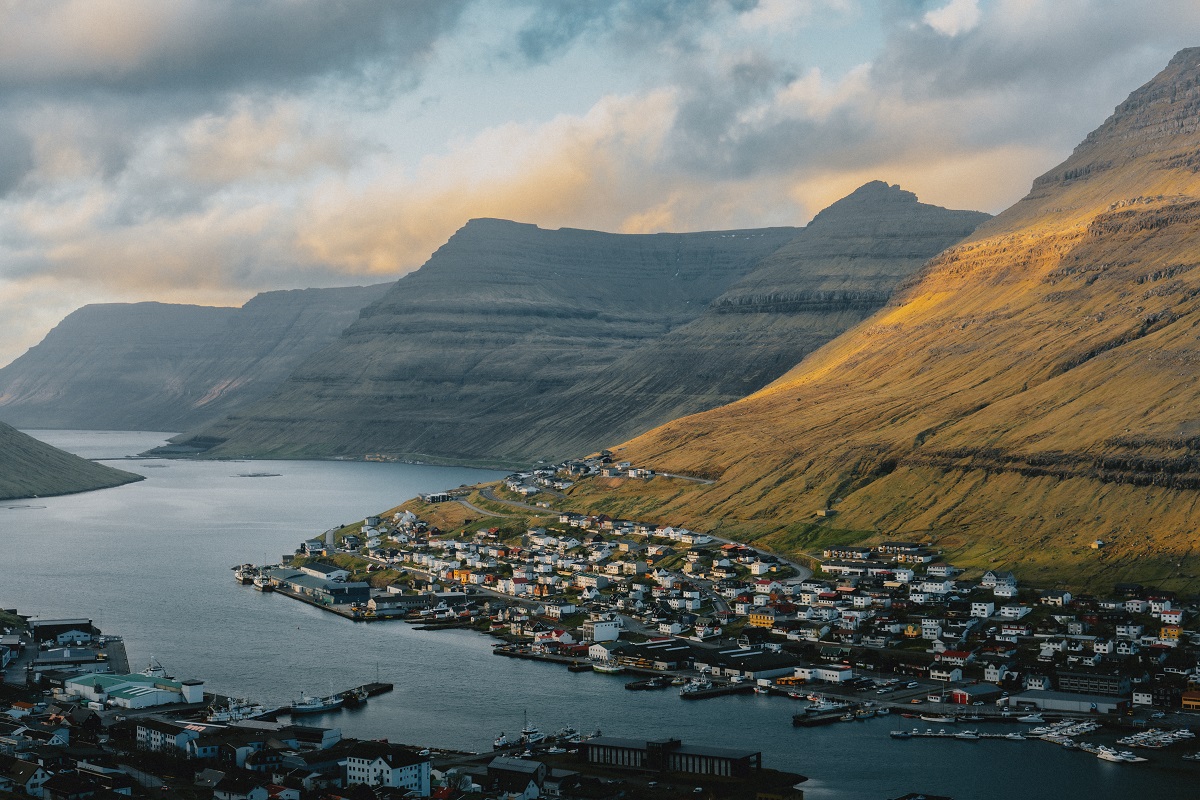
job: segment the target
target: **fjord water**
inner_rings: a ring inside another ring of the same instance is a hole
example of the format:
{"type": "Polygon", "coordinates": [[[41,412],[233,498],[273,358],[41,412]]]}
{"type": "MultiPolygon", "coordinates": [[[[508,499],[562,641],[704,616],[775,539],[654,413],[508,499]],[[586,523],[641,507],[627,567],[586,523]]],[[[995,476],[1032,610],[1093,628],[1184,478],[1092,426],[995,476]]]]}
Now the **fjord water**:
{"type": "MultiPolygon", "coordinates": [[[[294,601],[235,584],[229,566],[246,561],[273,560],[330,527],[390,508],[419,492],[444,489],[498,475],[481,470],[414,465],[340,462],[222,462],[130,460],[117,465],[148,476],[143,482],[108,490],[64,497],[8,502],[0,506],[0,605],[45,617],[90,615],[105,632],[123,634],[135,670],[153,655],[180,678],[204,678],[207,689],[282,705],[302,691],[322,694],[375,680],[393,681],[396,691],[371,699],[365,708],[308,718],[315,724],[340,727],[347,735],[470,750],[487,750],[498,732],[516,733],[527,710],[530,721],[549,733],[566,726],[637,738],[677,736],[686,742],[762,750],[766,766],[808,774],[806,796],[811,799],[879,800],[915,791],[969,798],[1052,798],[1066,800],[1124,796],[1191,797],[1200,766],[1179,760],[1179,753],[1154,753],[1151,764],[1117,765],[1041,742],[892,741],[888,730],[912,724],[896,716],[817,728],[793,729],[789,718],[799,704],[777,697],[742,696],[685,702],[673,691],[627,692],[622,677],[569,673],[560,667],[493,656],[489,637],[465,631],[422,632],[404,623],[356,624],[294,601]],[[234,477],[255,472],[281,473],[279,477],[234,477]]],[[[35,437],[89,458],[120,457],[161,444],[164,434],[36,431],[35,437]]]]}

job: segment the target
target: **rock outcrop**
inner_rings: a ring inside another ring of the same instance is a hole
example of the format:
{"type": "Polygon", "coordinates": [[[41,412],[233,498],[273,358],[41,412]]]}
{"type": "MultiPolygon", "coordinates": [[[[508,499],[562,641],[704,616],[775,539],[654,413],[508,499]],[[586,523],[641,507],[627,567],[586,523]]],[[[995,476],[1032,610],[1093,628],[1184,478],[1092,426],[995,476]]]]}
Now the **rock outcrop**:
{"type": "Polygon", "coordinates": [[[804,355],[881,306],[895,284],[930,256],[968,234],[988,215],[935,208],[896,187],[873,182],[824,212],[808,227],[679,234],[623,235],[577,230],[549,230],[501,220],[471,220],[418,271],[402,279],[334,344],[306,361],[273,396],[201,431],[195,442],[218,456],[298,457],[379,454],[403,458],[514,465],[564,457],[745,395],[782,374],[804,355]]]}
{"type": "Polygon", "coordinates": [[[58,428],[176,431],[207,423],[261,397],[280,383],[303,358],[329,344],[356,318],[362,307],[381,297],[391,284],[377,286],[266,292],[256,296],[239,309],[153,303],[87,305],[69,315],[38,344],[0,372],[0,419],[25,429],[58,428]]]}

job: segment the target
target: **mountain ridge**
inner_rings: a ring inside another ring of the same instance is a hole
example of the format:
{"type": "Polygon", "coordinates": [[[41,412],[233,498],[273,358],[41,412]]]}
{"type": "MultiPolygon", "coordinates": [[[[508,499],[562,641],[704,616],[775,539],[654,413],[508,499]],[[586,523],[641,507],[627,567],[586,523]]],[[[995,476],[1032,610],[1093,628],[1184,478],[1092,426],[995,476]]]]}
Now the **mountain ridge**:
{"type": "Polygon", "coordinates": [[[333,340],[357,315],[360,308],[383,293],[390,283],[373,286],[332,289],[283,290],[260,293],[240,307],[214,307],[152,302],[92,304],[72,312],[37,345],[0,371],[0,419],[27,429],[56,428],[135,430],[179,430],[215,419],[262,395],[284,378],[303,357],[333,340]]]}
{"type": "Polygon", "coordinates": [[[632,435],[671,418],[739,398],[781,374],[805,354],[883,303],[895,282],[939,250],[973,230],[987,215],[921,205],[912,194],[882,183],[869,185],[802,231],[793,228],[627,235],[572,229],[550,230],[492,219],[472,220],[374,306],[331,347],[307,360],[273,396],[199,432],[202,444],[220,440],[210,455],[288,457],[377,454],[394,457],[512,465],[568,456],[619,435],[632,435]],[[874,223],[891,241],[874,254],[857,230],[874,223]],[[754,294],[764,288],[786,293],[786,307],[754,294]],[[858,205],[880,206],[873,194],[893,200],[871,218],[858,205]],[[733,301],[728,293],[761,270],[759,278],[733,301]],[[824,245],[820,258],[807,252],[824,245]]]}

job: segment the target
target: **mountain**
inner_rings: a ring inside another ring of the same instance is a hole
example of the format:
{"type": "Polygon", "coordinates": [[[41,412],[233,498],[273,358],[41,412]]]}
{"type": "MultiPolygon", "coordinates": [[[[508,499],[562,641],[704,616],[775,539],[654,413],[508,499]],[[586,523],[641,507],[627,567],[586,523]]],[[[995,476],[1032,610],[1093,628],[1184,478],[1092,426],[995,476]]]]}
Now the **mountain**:
{"type": "Polygon", "coordinates": [[[22,498],[52,496],[112,487],[141,480],[143,476],[111,468],[79,457],[53,447],[0,423],[0,501],[22,498]]]}
{"type": "Polygon", "coordinates": [[[401,280],[335,343],[306,361],[274,395],[200,432],[199,444],[221,441],[211,454],[286,457],[379,454],[404,458],[509,464],[561,458],[743,396],[782,374],[802,356],[882,305],[894,285],[931,255],[966,235],[988,216],[921,205],[911,193],[873,182],[821,213],[809,227],[674,234],[626,235],[569,229],[551,230],[500,220],[472,220],[415,272],[401,280]]]}
{"type": "Polygon", "coordinates": [[[382,295],[391,284],[377,286],[266,292],[256,296],[239,309],[153,303],[87,305],[69,315],[37,345],[0,371],[0,419],[23,428],[65,428],[131,430],[182,430],[216,419],[272,390],[306,356],[328,344],[357,317],[359,310],[382,295]]]}
{"type": "Polygon", "coordinates": [[[709,476],[717,482],[678,495],[643,484],[595,487],[590,500],[734,534],[793,552],[818,549],[822,542],[888,537],[929,541],[960,566],[1011,568],[1030,578],[1098,586],[1120,577],[1195,587],[1194,529],[1200,510],[1200,154],[1200,48],[1181,51],[1163,72],[1133,94],[1061,164],[1035,180],[1030,194],[908,279],[882,311],[816,352],[774,383],[740,402],[664,425],[623,445],[619,457],[667,471],[709,476]],[[814,512],[831,507],[837,516],[817,518],[814,512]]]}

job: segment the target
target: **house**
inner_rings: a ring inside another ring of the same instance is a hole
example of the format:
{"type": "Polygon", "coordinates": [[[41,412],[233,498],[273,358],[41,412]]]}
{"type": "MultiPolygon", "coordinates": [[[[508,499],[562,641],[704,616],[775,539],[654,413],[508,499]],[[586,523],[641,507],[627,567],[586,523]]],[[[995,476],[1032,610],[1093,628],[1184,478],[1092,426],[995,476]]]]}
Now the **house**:
{"type": "Polygon", "coordinates": [[[941,664],[934,664],[930,666],[929,676],[931,680],[940,681],[949,683],[954,682],[962,681],[962,671],[960,667],[941,664]]]}
{"type": "Polygon", "coordinates": [[[974,618],[987,618],[991,616],[995,613],[995,604],[991,602],[972,601],[970,615],[974,618]]]}
{"type": "Polygon", "coordinates": [[[428,756],[423,756],[408,748],[382,741],[359,741],[352,745],[344,762],[344,779],[347,785],[358,784],[405,789],[422,797],[430,796],[431,763],[428,756]]]}
{"type": "Polygon", "coordinates": [[[546,780],[547,774],[546,765],[538,761],[514,758],[496,757],[489,762],[487,768],[487,784],[491,791],[504,793],[508,797],[523,800],[530,800],[539,796],[546,780]]]}
{"type": "Polygon", "coordinates": [[[1047,590],[1042,592],[1040,600],[1041,604],[1050,606],[1061,607],[1068,606],[1071,602],[1072,596],[1070,592],[1063,590],[1047,590]]]}

